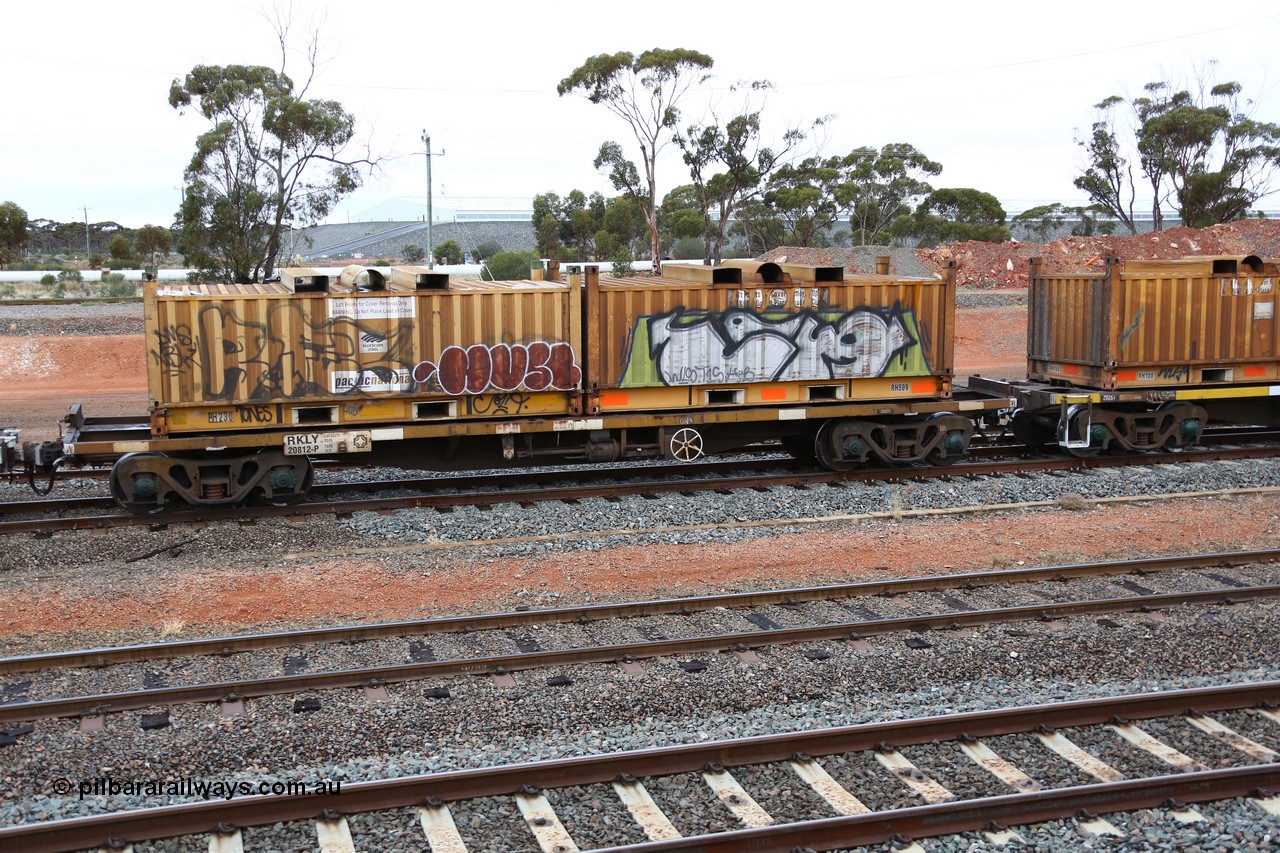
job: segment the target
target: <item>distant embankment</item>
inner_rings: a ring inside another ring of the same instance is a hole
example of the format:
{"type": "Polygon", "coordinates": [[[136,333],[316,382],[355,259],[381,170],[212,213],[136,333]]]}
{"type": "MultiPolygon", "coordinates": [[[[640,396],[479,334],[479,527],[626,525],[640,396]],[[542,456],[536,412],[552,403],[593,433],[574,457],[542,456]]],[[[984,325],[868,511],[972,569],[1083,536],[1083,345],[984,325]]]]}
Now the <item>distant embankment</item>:
{"type": "MultiPolygon", "coordinates": [[[[422,222],[399,222],[386,221],[322,225],[298,230],[292,238],[285,236],[285,253],[299,256],[305,260],[335,257],[340,254],[371,259],[402,256],[405,245],[415,244],[425,248],[427,242],[426,225],[422,222]]],[[[437,222],[432,225],[432,240],[437,245],[452,238],[466,253],[488,241],[495,241],[506,251],[533,251],[535,247],[535,233],[531,222],[511,222],[449,223],[437,222]]]]}

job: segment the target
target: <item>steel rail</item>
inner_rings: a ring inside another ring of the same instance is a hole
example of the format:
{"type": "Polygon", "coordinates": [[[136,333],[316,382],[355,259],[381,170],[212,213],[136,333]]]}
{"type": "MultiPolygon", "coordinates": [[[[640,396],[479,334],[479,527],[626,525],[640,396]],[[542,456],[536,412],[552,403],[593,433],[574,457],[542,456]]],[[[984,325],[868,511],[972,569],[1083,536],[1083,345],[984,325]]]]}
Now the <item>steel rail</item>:
{"type": "MultiPolygon", "coordinates": [[[[1133,720],[1172,716],[1194,709],[1199,713],[1242,709],[1280,700],[1280,681],[1268,681],[964,713],[642,750],[607,755],[571,758],[347,784],[337,794],[261,796],[146,808],[124,812],[0,828],[0,848],[42,853],[97,848],[109,840],[140,841],[214,831],[219,827],[248,827],[421,805],[429,800],[447,802],[516,794],[527,785],[542,789],[609,783],[623,774],[638,778],[698,772],[713,764],[726,768],[870,750],[883,743],[898,747],[952,740],[965,736],[981,738],[1030,732],[1041,726],[1054,728],[1096,725],[1117,717],[1133,720]]],[[[1178,795],[1182,800],[1212,792],[1273,786],[1280,778],[1280,765],[1271,765],[1155,778],[1209,783],[1178,795]]],[[[1006,803],[1016,797],[1029,804],[1053,796],[1053,790],[967,802],[970,806],[1006,803]]],[[[1056,790],[1104,792],[1108,785],[1056,790]]],[[[855,824],[859,818],[836,818],[839,822],[855,824]]],[[[912,809],[904,811],[921,818],[922,809],[912,809]]],[[[1104,808],[1107,795],[1097,800],[1104,808]]]]}
{"type": "Polygon", "coordinates": [[[591,485],[440,495],[421,495],[255,507],[206,507],[145,515],[121,513],[115,514],[0,522],[0,536],[27,533],[46,535],[55,530],[77,530],[163,524],[190,524],[288,516],[293,517],[322,514],[348,515],[358,512],[413,508],[450,509],[459,506],[487,506],[500,503],[536,503],[551,500],[567,501],[635,495],[842,484],[850,482],[888,482],[1029,473],[1033,471],[1071,471],[1130,466],[1280,457],[1280,446],[1264,448],[1225,448],[1111,457],[1023,459],[999,462],[971,460],[948,466],[857,470],[845,472],[819,471],[778,475],[753,475],[713,479],[652,482],[637,484],[591,485]]]}
{"type": "Polygon", "coordinates": [[[937,837],[982,829],[994,823],[1001,826],[1028,825],[1076,816],[1079,812],[1111,813],[1167,806],[1170,802],[1201,803],[1245,796],[1280,782],[1280,765],[1262,765],[1087,785],[928,805],[848,817],[831,818],[617,847],[594,848],[592,853],[663,853],[670,850],[685,853],[740,853],[745,850],[763,853],[793,853],[802,849],[827,850],[848,848],[890,841],[895,837],[912,838],[937,837]]]}
{"type": "Polygon", "coordinates": [[[398,621],[175,641],[171,642],[62,651],[0,658],[0,675],[61,668],[90,667],[200,655],[222,655],[307,644],[354,643],[386,638],[492,630],[547,624],[597,621],[688,613],[719,609],[729,610],[875,596],[893,596],[911,593],[1117,575],[1229,567],[1280,560],[1280,548],[1156,557],[971,572],[699,596],[398,621]]]}
{"type": "Polygon", "coordinates": [[[1254,599],[1280,597],[1280,585],[1139,596],[935,614],[869,621],[834,623],[798,628],[785,628],[619,644],[341,670],[94,695],[0,704],[0,723],[82,715],[96,715],[178,704],[194,704],[341,688],[378,685],[465,675],[490,675],[534,669],[593,664],[834,640],[850,640],[893,633],[951,629],[1005,623],[1167,608],[1184,605],[1222,604],[1254,599]]]}
{"type": "MultiPolygon", "coordinates": [[[[550,486],[620,479],[642,480],[647,478],[720,476],[743,471],[765,471],[803,465],[791,457],[779,458],[702,462],[641,466],[626,468],[582,466],[576,469],[537,472],[515,471],[481,474],[448,475],[387,480],[373,480],[314,484],[310,494],[319,497],[337,495],[347,492],[365,492],[407,490],[427,491],[495,489],[504,490],[515,484],[550,486]]],[[[104,508],[119,509],[114,498],[99,495],[64,498],[49,498],[18,501],[0,501],[0,516],[60,510],[78,510],[104,508]]]]}

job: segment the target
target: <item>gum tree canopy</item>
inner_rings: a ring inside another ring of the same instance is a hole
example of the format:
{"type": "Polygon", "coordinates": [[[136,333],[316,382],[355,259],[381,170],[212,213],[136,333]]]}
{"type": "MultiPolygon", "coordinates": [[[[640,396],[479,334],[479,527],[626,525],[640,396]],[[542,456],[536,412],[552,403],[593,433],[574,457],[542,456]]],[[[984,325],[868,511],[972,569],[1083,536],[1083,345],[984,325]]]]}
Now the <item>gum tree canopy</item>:
{"type": "Polygon", "coordinates": [[[709,56],[687,48],[665,49],[655,48],[636,55],[626,52],[594,55],[557,85],[559,96],[578,91],[594,104],[603,105],[626,122],[640,148],[643,177],[633,161],[627,159],[618,143],[605,141],[594,161],[596,169],[606,170],[615,189],[638,203],[649,230],[651,255],[656,269],[661,254],[657,215],[656,162],[660,149],[671,140],[679,119],[679,104],[691,87],[704,83],[715,61],[709,56]]]}
{"type": "Polygon", "coordinates": [[[198,66],[181,79],[172,81],[168,103],[181,112],[193,107],[213,125],[196,140],[196,150],[186,170],[179,247],[191,265],[218,279],[243,283],[269,277],[276,268],[284,228],[315,224],[360,184],[359,167],[376,165],[368,157],[346,157],[344,150],[354,135],[354,118],[336,101],[305,98],[306,85],[298,90],[289,75],[261,65],[198,66]]]}

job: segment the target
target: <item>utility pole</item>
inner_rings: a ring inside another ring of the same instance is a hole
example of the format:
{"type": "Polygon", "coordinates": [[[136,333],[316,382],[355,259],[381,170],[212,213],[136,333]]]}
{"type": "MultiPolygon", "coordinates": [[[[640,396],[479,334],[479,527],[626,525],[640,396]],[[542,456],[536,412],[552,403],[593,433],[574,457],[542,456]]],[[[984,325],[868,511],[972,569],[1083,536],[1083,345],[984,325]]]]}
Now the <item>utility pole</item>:
{"type": "Polygon", "coordinates": [[[84,209],[86,236],[86,261],[91,254],[89,221],[87,215],[87,205],[84,209]]]}
{"type": "MultiPolygon", "coordinates": [[[[432,208],[432,192],[431,161],[432,155],[430,138],[425,128],[421,136],[424,141],[426,160],[427,198],[427,214],[426,218],[427,226],[427,260],[429,269],[434,269],[434,246],[432,234],[433,213],[432,208]]],[[[443,156],[445,152],[442,150],[439,156],[443,156]]]]}

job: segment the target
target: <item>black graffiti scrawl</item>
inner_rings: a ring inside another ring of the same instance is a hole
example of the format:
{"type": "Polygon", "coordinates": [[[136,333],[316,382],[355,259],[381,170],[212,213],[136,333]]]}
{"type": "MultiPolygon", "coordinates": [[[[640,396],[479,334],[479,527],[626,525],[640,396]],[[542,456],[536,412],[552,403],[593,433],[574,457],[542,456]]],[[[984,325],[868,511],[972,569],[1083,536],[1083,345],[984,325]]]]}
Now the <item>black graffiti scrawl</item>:
{"type": "MultiPolygon", "coordinates": [[[[661,384],[674,385],[863,378],[883,375],[893,359],[919,343],[907,329],[915,323],[902,310],[884,311],[861,308],[842,313],[804,311],[779,317],[743,309],[732,309],[721,312],[686,312],[681,309],[639,320],[647,324],[648,354],[661,384]]],[[[648,371],[628,372],[637,378],[648,371]]]]}
{"type": "Polygon", "coordinates": [[[158,329],[148,355],[168,377],[197,374],[205,390],[204,399],[224,401],[260,401],[362,393],[372,390],[411,390],[414,359],[412,353],[413,319],[394,321],[384,330],[346,316],[310,318],[296,301],[272,300],[264,320],[250,320],[239,315],[232,307],[219,304],[202,304],[193,326],[178,324],[158,329]],[[289,329],[291,337],[288,341],[274,330],[289,329]],[[230,359],[236,362],[219,369],[217,365],[230,359]]]}

